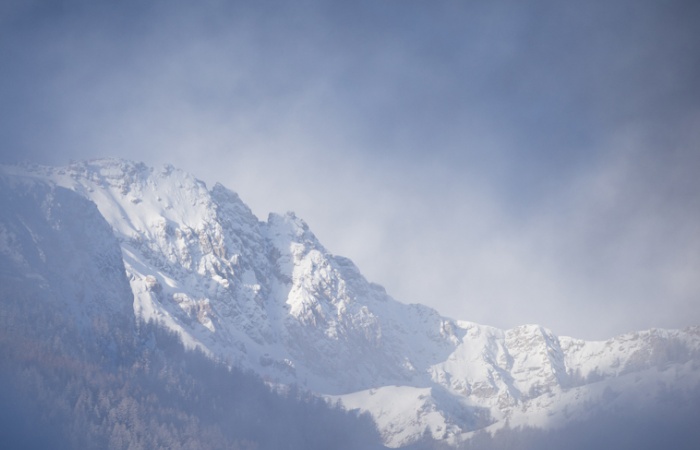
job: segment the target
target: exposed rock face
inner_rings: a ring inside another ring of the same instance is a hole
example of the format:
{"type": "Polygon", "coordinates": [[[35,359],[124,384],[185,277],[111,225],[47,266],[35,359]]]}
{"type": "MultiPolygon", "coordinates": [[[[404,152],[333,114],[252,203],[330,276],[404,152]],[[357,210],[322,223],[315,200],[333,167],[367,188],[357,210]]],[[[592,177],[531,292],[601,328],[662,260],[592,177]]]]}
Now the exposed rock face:
{"type": "MultiPolygon", "coordinates": [[[[18,368],[5,365],[23,361],[40,360],[50,368],[77,370],[80,361],[86,364],[103,364],[112,367],[126,355],[132,353],[136,324],[133,311],[133,295],[127,279],[119,243],[94,203],[70,190],[39,179],[4,175],[0,170],[0,348],[3,352],[0,374],[5,392],[14,392],[11,373],[18,368]]],[[[6,416],[18,414],[23,406],[9,403],[6,416]]],[[[19,376],[31,378],[37,374],[21,365],[27,371],[19,376]]]]}

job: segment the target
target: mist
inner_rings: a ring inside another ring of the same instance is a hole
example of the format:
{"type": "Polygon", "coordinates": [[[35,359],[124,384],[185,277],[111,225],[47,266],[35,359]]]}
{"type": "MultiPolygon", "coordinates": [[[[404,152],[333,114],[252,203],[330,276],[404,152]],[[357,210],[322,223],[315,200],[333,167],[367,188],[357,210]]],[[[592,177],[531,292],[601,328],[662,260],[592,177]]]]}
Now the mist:
{"type": "Polygon", "coordinates": [[[344,3],[222,2],[68,2],[7,2],[0,9],[0,109],[1,163],[67,164],[71,160],[111,156],[184,168],[211,185],[217,181],[238,192],[262,221],[269,212],[296,211],[331,252],[351,257],[369,279],[384,285],[400,302],[428,304],[448,316],[507,328],[524,323],[540,323],[559,333],[594,340],[649,327],[681,328],[699,323],[700,235],[697,230],[700,207],[698,132],[700,128],[700,38],[695,30],[700,14],[694,2],[592,2],[575,6],[546,1],[479,3],[364,2],[344,3]]]}

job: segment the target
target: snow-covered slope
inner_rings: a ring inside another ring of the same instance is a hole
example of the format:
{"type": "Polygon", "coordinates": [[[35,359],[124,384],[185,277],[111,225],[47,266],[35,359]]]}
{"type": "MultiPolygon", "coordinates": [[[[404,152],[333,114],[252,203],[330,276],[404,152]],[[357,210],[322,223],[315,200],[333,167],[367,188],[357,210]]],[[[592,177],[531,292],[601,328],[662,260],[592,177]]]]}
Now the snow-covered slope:
{"type": "MultiPolygon", "coordinates": [[[[8,180],[40,179],[67,188],[94,202],[113,230],[122,250],[123,262],[134,296],[134,313],[144,320],[155,319],[179,333],[186,345],[199,347],[215,358],[255,371],[273,383],[294,383],[374,415],[389,445],[400,446],[420,438],[426,429],[435,438],[455,441],[478,429],[495,429],[506,424],[549,426],[587,414],[593,404],[601,408],[632,399],[640,389],[657,392],[662,387],[691,388],[700,384],[700,329],[650,331],[628,334],[603,342],[588,342],[553,335],[549,330],[533,324],[506,330],[446,318],[426,306],[397,303],[379,286],[368,282],[350,260],[328,253],[301,219],[290,213],[258,220],[235,193],[218,184],[211,189],[190,175],[170,166],[156,169],[121,160],[97,160],[56,168],[32,166],[4,168],[8,180]]],[[[21,258],[21,252],[6,251],[21,258]]]]}

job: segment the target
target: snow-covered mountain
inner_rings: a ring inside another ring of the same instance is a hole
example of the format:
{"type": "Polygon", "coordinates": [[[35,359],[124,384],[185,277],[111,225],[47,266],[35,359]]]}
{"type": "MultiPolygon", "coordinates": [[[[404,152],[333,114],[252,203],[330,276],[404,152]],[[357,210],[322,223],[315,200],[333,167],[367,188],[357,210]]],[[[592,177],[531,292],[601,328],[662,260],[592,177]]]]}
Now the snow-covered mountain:
{"type": "MultiPolygon", "coordinates": [[[[76,163],[60,168],[29,166],[3,168],[2,188],[10,190],[38,181],[73,191],[93,202],[114,231],[104,239],[117,239],[134,298],[133,313],[143,320],[157,320],[180,335],[186,345],[200,348],[214,358],[258,373],[271,383],[297,384],[349,407],[372,413],[388,445],[397,447],[416,441],[427,433],[453,444],[479,430],[496,430],[505,426],[555,427],[606,410],[630,406],[651,407],[668,390],[689,391],[700,387],[700,326],[682,330],[651,330],[619,336],[606,341],[590,342],[555,335],[541,326],[527,325],[505,330],[447,318],[425,305],[406,305],[391,298],[381,286],[368,282],[349,259],[331,254],[295,214],[271,215],[261,222],[235,193],[218,184],[210,189],[194,177],[169,165],[155,170],[139,163],[110,159],[76,163]]],[[[0,251],[6,258],[26,258],[18,243],[17,230],[3,225],[0,229],[0,251]]],[[[81,213],[60,220],[83,220],[81,213]]],[[[98,301],[109,303],[109,296],[97,296],[98,301]]],[[[85,227],[85,233],[106,233],[85,227]]]]}

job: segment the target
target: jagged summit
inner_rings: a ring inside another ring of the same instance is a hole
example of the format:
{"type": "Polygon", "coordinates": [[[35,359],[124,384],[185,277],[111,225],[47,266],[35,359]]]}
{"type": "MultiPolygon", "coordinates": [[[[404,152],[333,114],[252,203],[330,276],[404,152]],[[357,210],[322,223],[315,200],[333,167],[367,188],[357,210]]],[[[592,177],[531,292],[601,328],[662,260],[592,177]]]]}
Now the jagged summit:
{"type": "MultiPolygon", "coordinates": [[[[3,168],[4,189],[13,190],[13,184],[40,180],[43,184],[69,189],[94,203],[114,232],[134,297],[133,314],[144,320],[155,319],[179,334],[187,345],[200,348],[214,358],[255,371],[273,383],[295,383],[373,414],[389,445],[399,446],[420,438],[426,429],[435,438],[455,441],[481,429],[497,429],[505,424],[550,426],[590,414],[590,403],[612,408],[632,397],[636,389],[658,390],[660,385],[693,386],[700,384],[700,329],[658,330],[627,334],[600,343],[558,336],[538,325],[527,325],[505,330],[447,318],[427,306],[402,304],[390,297],[382,287],[367,281],[351,260],[329,253],[304,222],[293,214],[270,214],[265,222],[258,219],[236,193],[217,183],[211,189],[191,175],[168,165],[158,168],[115,158],[73,163],[65,167],[28,166],[3,168]]],[[[13,253],[7,244],[0,250],[13,253]]]]}

